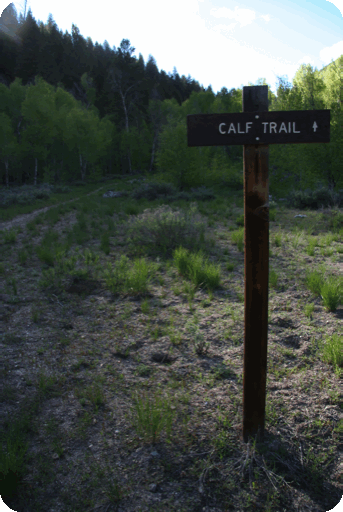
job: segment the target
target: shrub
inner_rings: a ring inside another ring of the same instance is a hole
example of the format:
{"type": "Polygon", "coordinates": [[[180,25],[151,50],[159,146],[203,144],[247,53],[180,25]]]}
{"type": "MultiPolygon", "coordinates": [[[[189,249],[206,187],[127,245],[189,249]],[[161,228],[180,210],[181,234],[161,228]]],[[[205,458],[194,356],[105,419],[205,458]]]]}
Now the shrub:
{"type": "MultiPolygon", "coordinates": [[[[162,250],[170,256],[174,249],[180,245],[192,245],[197,242],[198,235],[201,243],[204,242],[204,236],[205,226],[200,222],[196,222],[197,219],[189,219],[189,214],[178,211],[173,211],[170,206],[162,205],[154,211],[147,209],[135,219],[129,221],[128,228],[128,234],[133,236],[131,240],[135,245],[150,245],[153,250],[162,250]]],[[[196,203],[191,203],[190,214],[196,213],[196,203]]]]}
{"type": "Polygon", "coordinates": [[[243,174],[241,170],[240,171],[236,171],[226,176],[222,177],[221,182],[222,186],[230,189],[234,191],[239,191],[243,190],[243,174]]]}
{"type": "Polygon", "coordinates": [[[178,190],[171,183],[157,182],[151,182],[141,186],[137,189],[131,194],[134,199],[139,199],[144,198],[150,201],[157,199],[162,196],[174,196],[178,190]]]}
{"type": "Polygon", "coordinates": [[[68,186],[64,185],[58,185],[54,187],[54,192],[57,193],[69,193],[71,189],[68,186]]]}
{"type": "Polygon", "coordinates": [[[194,199],[199,200],[203,200],[203,201],[215,199],[215,195],[212,190],[207,189],[207,188],[203,186],[196,189],[194,188],[191,189],[192,194],[194,199]]]}
{"type": "Polygon", "coordinates": [[[192,195],[190,193],[183,191],[182,191],[178,193],[176,197],[177,200],[183,200],[190,201],[192,199],[192,195]]]}
{"type": "Polygon", "coordinates": [[[7,208],[13,204],[16,204],[17,200],[17,195],[11,191],[2,191],[0,195],[0,207],[3,208],[7,208]]]}
{"type": "Polygon", "coordinates": [[[334,230],[339,228],[338,227],[343,225],[343,214],[339,211],[335,211],[337,212],[332,212],[332,215],[330,219],[328,224],[329,228],[334,229],[334,230]]]}
{"type": "Polygon", "coordinates": [[[71,184],[73,186],[85,186],[86,184],[86,182],[81,180],[74,180],[76,181],[72,181],[71,184]]]}
{"type": "Polygon", "coordinates": [[[295,191],[291,191],[286,198],[287,206],[302,209],[308,208],[313,209],[319,209],[322,205],[325,207],[330,206],[334,207],[336,203],[339,206],[342,202],[343,198],[341,192],[335,193],[328,188],[321,187],[314,190],[307,189],[304,191],[299,190],[295,191]]]}
{"type": "Polygon", "coordinates": [[[36,198],[39,199],[48,199],[50,196],[50,191],[46,190],[42,189],[44,190],[38,190],[35,195],[36,198]]]}
{"type": "Polygon", "coordinates": [[[48,199],[53,189],[52,185],[44,184],[37,187],[32,185],[24,185],[20,187],[16,187],[5,190],[1,192],[0,197],[0,207],[5,208],[15,204],[22,205],[33,203],[37,199],[48,199]]]}
{"type": "Polygon", "coordinates": [[[20,205],[23,205],[28,204],[34,201],[35,199],[35,197],[27,193],[23,193],[19,195],[18,195],[16,199],[16,203],[20,205]]]}
{"type": "Polygon", "coordinates": [[[108,175],[102,177],[99,181],[102,182],[110,181],[116,179],[122,179],[123,177],[123,175],[112,174],[108,174],[108,175]]]}
{"type": "Polygon", "coordinates": [[[239,215],[236,219],[236,224],[239,226],[244,226],[244,214],[239,215]]]}

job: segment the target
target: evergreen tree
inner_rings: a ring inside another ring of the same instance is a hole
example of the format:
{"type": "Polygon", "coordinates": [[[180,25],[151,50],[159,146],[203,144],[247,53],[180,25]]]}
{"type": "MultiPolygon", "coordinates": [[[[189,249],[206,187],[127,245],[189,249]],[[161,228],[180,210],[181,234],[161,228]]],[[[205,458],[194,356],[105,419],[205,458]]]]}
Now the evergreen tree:
{"type": "Polygon", "coordinates": [[[30,8],[23,24],[18,27],[18,34],[22,40],[19,49],[15,71],[15,75],[22,78],[24,84],[30,83],[34,83],[34,77],[39,73],[40,52],[42,45],[42,39],[41,34],[30,8]]]}
{"type": "Polygon", "coordinates": [[[51,14],[46,25],[41,23],[40,28],[42,44],[38,69],[38,74],[49,83],[55,85],[62,80],[63,76],[63,68],[62,68],[64,47],[63,49],[63,36],[61,32],[59,32],[56,24],[51,14]]]}
{"type": "Polygon", "coordinates": [[[113,59],[112,64],[108,72],[108,79],[111,90],[115,92],[119,97],[124,116],[125,128],[123,147],[127,147],[127,154],[128,168],[130,175],[132,171],[130,146],[129,141],[129,114],[134,104],[139,98],[139,86],[142,80],[141,70],[137,67],[136,60],[132,55],[135,50],[130,44],[129,40],[123,39],[113,59]]]}

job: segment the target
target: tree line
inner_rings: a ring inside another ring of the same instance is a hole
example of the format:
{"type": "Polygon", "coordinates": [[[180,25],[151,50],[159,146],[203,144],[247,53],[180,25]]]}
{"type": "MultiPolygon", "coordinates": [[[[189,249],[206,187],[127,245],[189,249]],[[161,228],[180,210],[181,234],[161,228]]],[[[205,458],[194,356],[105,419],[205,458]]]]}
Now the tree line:
{"type": "MultiPolygon", "coordinates": [[[[150,175],[155,173],[183,189],[226,180],[232,187],[242,188],[242,146],[187,148],[187,114],[242,112],[242,89],[225,88],[215,95],[210,86],[206,89],[189,76],[180,77],[176,70],[168,74],[159,70],[151,54],[146,64],[141,54],[134,56],[135,48],[124,38],[119,47],[111,49],[106,41],[104,45],[94,44],[89,37],[85,40],[76,26],[72,24],[72,34],[59,31],[50,13],[47,24],[37,25],[30,9],[25,19],[21,14],[18,21],[15,9],[11,3],[0,18],[7,30],[0,32],[0,126],[0,173],[2,186],[14,184],[65,183],[80,180],[98,179],[109,174],[125,174],[137,171],[150,175]]],[[[270,188],[296,186],[302,188],[320,183],[336,189],[343,188],[342,91],[341,72],[343,61],[342,56],[320,71],[309,65],[300,66],[291,84],[279,76],[276,94],[268,86],[269,110],[290,110],[331,109],[331,142],[327,144],[291,144],[270,146],[270,188]]],[[[259,79],[258,84],[266,84],[265,79],[259,79]]]]}

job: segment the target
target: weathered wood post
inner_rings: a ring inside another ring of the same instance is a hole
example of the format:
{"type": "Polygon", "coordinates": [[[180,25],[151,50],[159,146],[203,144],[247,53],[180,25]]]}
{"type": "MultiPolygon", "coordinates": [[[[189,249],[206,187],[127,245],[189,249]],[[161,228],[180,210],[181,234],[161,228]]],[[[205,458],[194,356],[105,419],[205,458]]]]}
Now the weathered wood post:
{"type": "Polygon", "coordinates": [[[330,110],[294,111],[268,111],[268,85],[243,87],[243,113],[187,115],[188,146],[243,145],[244,203],[244,348],[243,375],[243,438],[245,442],[252,436],[263,437],[265,420],[268,318],[269,237],[268,144],[313,143],[330,142],[330,110]]]}
{"type": "MultiPolygon", "coordinates": [[[[244,313],[244,349],[243,372],[243,437],[246,442],[248,436],[257,434],[262,438],[264,431],[267,360],[268,313],[269,243],[269,195],[268,168],[269,146],[265,144],[248,144],[243,146],[244,198],[244,300],[245,304],[244,313]]],[[[255,119],[259,119],[258,112],[268,111],[268,86],[243,87],[243,112],[255,112],[255,119]]]]}

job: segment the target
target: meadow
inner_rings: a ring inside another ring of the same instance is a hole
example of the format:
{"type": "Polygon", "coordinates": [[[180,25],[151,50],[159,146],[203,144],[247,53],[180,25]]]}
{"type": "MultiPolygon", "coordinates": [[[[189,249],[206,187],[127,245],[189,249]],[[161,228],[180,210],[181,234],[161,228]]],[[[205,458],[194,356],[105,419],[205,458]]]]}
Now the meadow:
{"type": "Polygon", "coordinates": [[[244,331],[244,220],[242,191],[221,186],[178,192],[171,185],[118,176],[101,183],[66,187],[54,192],[44,190],[30,201],[31,187],[24,188],[24,200],[9,199],[0,212],[0,300],[1,385],[0,416],[0,489],[3,500],[11,509],[24,512],[201,511],[325,512],[335,508],[342,496],[342,466],[339,456],[342,430],[340,386],[342,371],[342,204],[302,209],[273,194],[270,205],[268,355],[265,439],[242,441],[242,382],[244,331]],[[120,191],[120,197],[102,197],[106,191],[120,191]]]}

